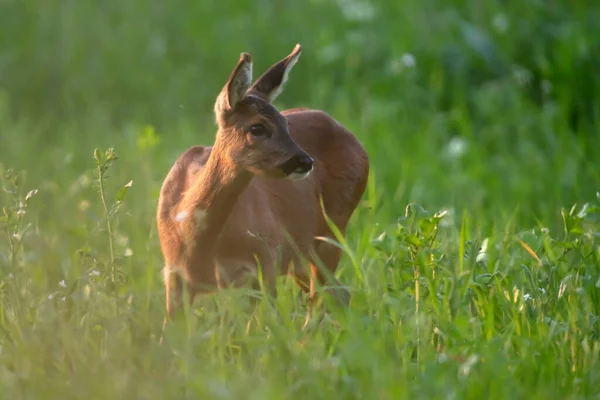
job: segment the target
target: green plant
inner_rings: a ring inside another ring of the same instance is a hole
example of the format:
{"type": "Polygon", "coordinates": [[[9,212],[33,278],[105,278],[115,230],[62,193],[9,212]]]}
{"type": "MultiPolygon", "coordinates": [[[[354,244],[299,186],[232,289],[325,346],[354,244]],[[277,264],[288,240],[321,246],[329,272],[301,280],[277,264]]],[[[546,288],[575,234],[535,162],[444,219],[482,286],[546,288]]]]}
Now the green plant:
{"type": "Polygon", "coordinates": [[[106,181],[109,177],[107,173],[118,158],[114,149],[110,148],[103,154],[98,148],[94,152],[94,157],[96,162],[97,174],[97,181],[101,202],[104,212],[104,216],[106,223],[106,231],[109,247],[109,254],[110,258],[107,264],[110,272],[110,277],[111,283],[115,288],[119,276],[123,277],[124,273],[119,267],[123,257],[118,257],[115,252],[114,237],[115,236],[112,221],[116,216],[118,211],[122,204],[129,189],[132,185],[134,181],[130,181],[120,188],[116,195],[116,201],[109,206],[106,194],[106,181]]]}

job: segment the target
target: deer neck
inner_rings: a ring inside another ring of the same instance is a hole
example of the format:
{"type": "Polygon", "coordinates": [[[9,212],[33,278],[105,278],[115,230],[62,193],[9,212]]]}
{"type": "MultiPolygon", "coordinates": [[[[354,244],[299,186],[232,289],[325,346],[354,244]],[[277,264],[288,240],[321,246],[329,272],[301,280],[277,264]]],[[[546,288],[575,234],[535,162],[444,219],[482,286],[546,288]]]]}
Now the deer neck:
{"type": "Polygon", "coordinates": [[[194,235],[197,243],[202,243],[202,247],[207,251],[210,246],[215,244],[237,201],[242,192],[247,188],[252,178],[251,173],[236,166],[228,157],[222,142],[218,138],[205,165],[193,184],[187,191],[179,205],[176,220],[180,220],[185,231],[189,234],[194,235]]]}

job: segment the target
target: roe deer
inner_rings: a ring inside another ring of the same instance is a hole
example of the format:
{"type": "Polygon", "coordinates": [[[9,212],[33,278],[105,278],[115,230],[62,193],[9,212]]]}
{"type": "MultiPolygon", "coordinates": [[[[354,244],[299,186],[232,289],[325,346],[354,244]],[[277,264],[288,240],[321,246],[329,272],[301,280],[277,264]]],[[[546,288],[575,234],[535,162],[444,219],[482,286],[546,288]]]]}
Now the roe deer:
{"type": "Polygon", "coordinates": [[[292,53],[272,66],[252,85],[252,60],[249,54],[243,52],[216,101],[214,109],[218,129],[213,147],[192,146],[178,158],[165,179],[161,189],[157,215],[159,239],[165,262],[166,309],[170,318],[182,304],[182,295],[185,284],[192,303],[195,295],[227,286],[240,287],[248,274],[256,275],[260,264],[264,285],[274,296],[276,276],[290,274],[309,297],[308,310],[305,326],[308,322],[316,284],[333,284],[339,287],[327,289],[346,305],[350,295],[333,276],[341,255],[340,248],[315,238],[320,236],[334,238],[322,213],[321,198],[325,212],[344,235],[350,218],[364,193],[369,169],[368,156],[356,137],[325,112],[298,108],[280,113],[271,103],[281,92],[291,70],[301,54],[302,47],[297,44],[292,53]],[[317,265],[325,266],[328,271],[321,270],[317,265]]]}

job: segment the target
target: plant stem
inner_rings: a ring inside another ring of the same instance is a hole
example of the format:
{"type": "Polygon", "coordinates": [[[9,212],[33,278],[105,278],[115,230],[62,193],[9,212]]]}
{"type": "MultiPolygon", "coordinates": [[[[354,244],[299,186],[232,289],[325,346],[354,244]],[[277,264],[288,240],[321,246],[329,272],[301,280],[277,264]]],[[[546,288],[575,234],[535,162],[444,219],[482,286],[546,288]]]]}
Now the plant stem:
{"type": "Polygon", "coordinates": [[[413,258],[414,266],[415,288],[415,308],[416,322],[417,350],[416,359],[417,369],[420,365],[420,340],[421,336],[420,331],[420,317],[419,313],[420,297],[420,276],[418,263],[416,254],[413,258]]]}
{"type": "Polygon", "coordinates": [[[104,174],[102,169],[102,165],[98,165],[98,174],[99,178],[100,194],[104,210],[106,215],[106,219],[107,229],[109,240],[111,279],[114,285],[115,281],[116,282],[114,249],[112,227],[108,208],[105,197],[104,184],[104,174]]]}

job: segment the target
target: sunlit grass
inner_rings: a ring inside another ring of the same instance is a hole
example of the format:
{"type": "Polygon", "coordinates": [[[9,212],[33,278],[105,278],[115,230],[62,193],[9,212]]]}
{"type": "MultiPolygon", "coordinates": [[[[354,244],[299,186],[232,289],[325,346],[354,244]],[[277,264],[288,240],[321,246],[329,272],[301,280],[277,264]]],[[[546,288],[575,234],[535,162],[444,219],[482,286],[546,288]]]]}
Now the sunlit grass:
{"type": "Polygon", "coordinates": [[[598,282],[600,278],[597,219],[594,212],[599,203],[595,197],[584,199],[591,207],[563,210],[555,204],[553,214],[527,226],[502,214],[452,207],[435,214],[425,196],[418,206],[393,201],[393,189],[378,178],[400,160],[379,156],[368,136],[362,136],[371,149],[374,168],[371,184],[349,230],[339,277],[353,292],[349,310],[334,309],[318,328],[303,333],[304,302],[293,283],[282,278],[276,314],[265,302],[253,311],[243,292],[227,292],[204,299],[167,329],[165,345],[158,345],[164,311],[161,276],[162,261],[153,224],[156,183],[140,173],[149,159],[122,139],[116,141],[118,158],[106,173],[105,192],[109,213],[120,189],[134,180],[115,214],[109,214],[113,225],[113,256],[106,226],[106,210],[101,202],[93,151],[88,151],[87,169],[40,178],[25,174],[17,181],[3,169],[5,215],[2,266],[2,355],[0,383],[11,393],[99,398],[189,396],[220,398],[358,397],[394,398],[413,396],[440,396],[505,398],[596,393],[598,353],[598,282]]]}

